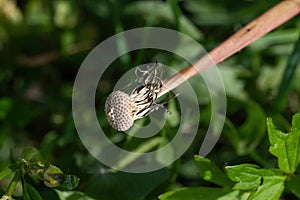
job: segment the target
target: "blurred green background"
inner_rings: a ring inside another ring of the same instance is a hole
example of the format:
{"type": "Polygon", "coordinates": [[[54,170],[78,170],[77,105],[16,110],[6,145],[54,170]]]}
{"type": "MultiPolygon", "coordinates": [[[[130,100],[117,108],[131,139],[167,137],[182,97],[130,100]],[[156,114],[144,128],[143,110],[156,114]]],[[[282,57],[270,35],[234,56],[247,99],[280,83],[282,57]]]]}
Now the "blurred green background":
{"type": "MultiPolygon", "coordinates": [[[[159,195],[173,189],[185,186],[202,186],[208,184],[197,176],[197,170],[193,161],[193,155],[197,154],[210,119],[209,102],[206,95],[198,94],[201,99],[201,121],[198,135],[193,144],[185,154],[171,166],[155,172],[140,174],[132,174],[117,172],[110,172],[87,152],[80,140],[74,126],[71,107],[73,83],[81,63],[90,51],[100,42],[117,33],[137,27],[154,26],[169,28],[180,31],[195,39],[209,51],[241,27],[280,1],[238,0],[195,0],[181,1],[173,0],[159,1],[73,0],[27,0],[22,1],[0,0],[0,170],[17,159],[26,147],[33,146],[39,149],[46,160],[58,166],[66,172],[76,174],[81,180],[77,189],[94,199],[157,199],[159,195]]],[[[225,126],[218,144],[208,156],[220,166],[237,164],[245,162],[257,164],[263,167],[273,167],[277,164],[268,151],[268,141],[266,135],[266,117],[273,117],[278,127],[288,131],[291,116],[299,110],[300,86],[299,51],[292,52],[298,45],[299,27],[299,18],[296,17],[240,52],[218,65],[224,79],[227,95],[227,117],[225,126]]],[[[128,54],[115,61],[106,72],[100,81],[96,96],[99,121],[112,141],[116,142],[120,147],[131,150],[148,141],[140,141],[113,130],[103,116],[104,103],[107,96],[112,90],[118,78],[132,67],[148,62],[153,62],[157,59],[164,64],[180,69],[186,67],[176,56],[156,51],[143,51],[128,54]]],[[[172,138],[177,126],[169,122],[158,136],[168,141],[172,138]]],[[[57,194],[40,183],[34,183],[45,199],[58,199],[57,194]]],[[[4,193],[7,183],[1,181],[0,192],[4,193]]],[[[168,108],[176,114],[176,107],[171,103],[168,108]]]]}

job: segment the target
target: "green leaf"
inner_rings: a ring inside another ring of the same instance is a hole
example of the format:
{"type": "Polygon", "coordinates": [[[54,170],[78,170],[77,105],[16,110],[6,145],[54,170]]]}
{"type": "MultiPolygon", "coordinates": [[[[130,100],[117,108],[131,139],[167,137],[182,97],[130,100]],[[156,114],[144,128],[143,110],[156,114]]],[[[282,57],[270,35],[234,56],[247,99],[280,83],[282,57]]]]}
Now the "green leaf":
{"type": "Polygon", "coordinates": [[[298,113],[294,115],[292,121],[292,129],[296,129],[300,130],[300,113],[298,113]]]}
{"type": "Polygon", "coordinates": [[[241,164],[241,165],[226,167],[227,173],[231,180],[232,180],[238,183],[234,187],[234,189],[242,190],[246,190],[257,189],[252,191],[255,191],[250,193],[249,199],[273,199],[271,200],[279,199],[284,188],[284,182],[286,177],[279,171],[270,169],[259,169],[258,165],[248,164],[241,164]]]}
{"type": "Polygon", "coordinates": [[[257,165],[249,164],[240,164],[242,165],[231,166],[227,166],[226,169],[228,176],[232,181],[237,182],[233,188],[235,189],[244,190],[248,190],[259,187],[261,184],[261,182],[264,177],[283,176],[283,174],[279,171],[274,170],[270,169],[260,169],[257,165]]]}
{"type": "Polygon", "coordinates": [[[7,176],[12,173],[12,170],[8,167],[4,168],[0,173],[0,181],[7,176]]]}
{"type": "Polygon", "coordinates": [[[227,188],[215,188],[203,187],[199,187],[197,188],[182,188],[178,190],[174,190],[166,193],[160,196],[159,197],[160,200],[187,200],[206,199],[217,199],[233,191],[227,188]]]}
{"type": "Polygon", "coordinates": [[[60,200],[94,200],[96,199],[87,196],[83,193],[78,191],[63,191],[55,190],[58,195],[60,200]]]}
{"type": "Polygon", "coordinates": [[[220,200],[248,200],[248,198],[250,194],[250,192],[246,192],[237,190],[235,190],[217,199],[220,200]]]}
{"type": "Polygon", "coordinates": [[[261,182],[261,178],[262,178],[259,174],[259,167],[255,165],[249,164],[240,164],[242,165],[231,166],[227,166],[226,169],[228,176],[232,181],[237,182],[233,188],[236,189],[243,190],[247,190],[258,187],[259,186],[261,182]]]}
{"type": "Polygon", "coordinates": [[[195,156],[195,161],[197,166],[199,170],[200,176],[205,180],[216,184],[225,187],[230,187],[230,188],[234,185],[232,181],[228,178],[226,174],[219,169],[216,165],[212,163],[212,161],[206,158],[198,156],[195,156]]]}
{"type": "Polygon", "coordinates": [[[296,127],[292,127],[291,131],[287,134],[284,133],[276,129],[275,125],[273,123],[272,119],[268,119],[267,121],[269,140],[271,145],[269,149],[269,150],[272,154],[278,158],[278,165],[280,169],[286,173],[290,174],[294,173],[300,161],[300,131],[297,127],[300,125],[295,121],[299,120],[299,115],[295,115],[293,119],[293,125],[296,125],[296,127]]]}
{"type": "Polygon", "coordinates": [[[300,192],[299,188],[300,178],[300,174],[297,175],[292,177],[287,183],[287,188],[296,196],[300,199],[300,192]]]}
{"type": "Polygon", "coordinates": [[[263,183],[262,185],[258,187],[257,191],[253,192],[249,197],[249,200],[257,200],[266,199],[275,200],[280,199],[280,197],[284,189],[285,176],[271,176],[269,177],[264,177],[263,179],[263,183]]]}
{"type": "Polygon", "coordinates": [[[25,181],[24,182],[24,189],[23,194],[24,200],[43,200],[38,191],[32,186],[25,181]]]}

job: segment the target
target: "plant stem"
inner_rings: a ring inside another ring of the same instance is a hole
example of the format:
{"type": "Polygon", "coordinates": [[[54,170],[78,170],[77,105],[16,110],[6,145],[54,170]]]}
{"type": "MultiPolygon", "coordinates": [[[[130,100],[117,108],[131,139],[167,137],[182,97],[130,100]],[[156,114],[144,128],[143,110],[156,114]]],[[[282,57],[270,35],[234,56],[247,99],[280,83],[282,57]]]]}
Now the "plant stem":
{"type": "Polygon", "coordinates": [[[249,23],[207,54],[201,58],[194,64],[191,66],[187,67],[171,77],[164,82],[164,86],[161,92],[160,97],[164,94],[173,89],[186,80],[212,66],[221,62],[232,55],[258,39],[287,21],[298,14],[299,14],[300,10],[300,0],[286,0],[279,3],[249,23]]]}
{"type": "Polygon", "coordinates": [[[14,191],[17,184],[21,177],[21,171],[19,170],[17,170],[12,181],[10,183],[8,189],[6,193],[7,196],[12,196],[13,192],[14,191]]]}
{"type": "Polygon", "coordinates": [[[293,78],[299,62],[300,60],[300,54],[299,56],[300,48],[300,36],[298,40],[296,43],[292,53],[290,57],[282,78],[281,83],[279,87],[279,91],[274,101],[274,110],[280,111],[284,109],[286,104],[285,104],[287,100],[290,87],[292,83],[293,78]]]}
{"type": "Polygon", "coordinates": [[[141,144],[135,151],[134,153],[129,155],[129,156],[124,157],[119,163],[118,161],[117,168],[123,168],[127,166],[135,160],[139,158],[141,155],[141,154],[145,153],[150,150],[159,145],[162,144],[165,139],[161,137],[156,137],[158,138],[154,138],[145,143],[141,144]]]}

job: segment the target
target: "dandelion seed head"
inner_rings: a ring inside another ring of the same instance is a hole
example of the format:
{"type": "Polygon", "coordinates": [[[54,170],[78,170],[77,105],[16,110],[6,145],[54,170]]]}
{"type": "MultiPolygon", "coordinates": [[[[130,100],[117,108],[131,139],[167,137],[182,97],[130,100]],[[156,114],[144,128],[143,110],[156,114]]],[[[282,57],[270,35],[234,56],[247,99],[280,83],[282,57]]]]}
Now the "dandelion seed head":
{"type": "Polygon", "coordinates": [[[120,91],[113,91],[108,97],[105,104],[105,110],[106,116],[110,125],[115,129],[119,131],[125,131],[127,130],[133,125],[134,121],[132,114],[132,111],[131,100],[128,94],[125,93],[120,91]]]}

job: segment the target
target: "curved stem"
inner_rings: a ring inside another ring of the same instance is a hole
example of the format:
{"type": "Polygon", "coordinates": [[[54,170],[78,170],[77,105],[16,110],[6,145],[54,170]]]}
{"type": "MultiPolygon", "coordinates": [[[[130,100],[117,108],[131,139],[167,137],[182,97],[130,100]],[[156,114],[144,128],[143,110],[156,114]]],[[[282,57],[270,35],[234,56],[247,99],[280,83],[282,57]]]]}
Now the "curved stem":
{"type": "Polygon", "coordinates": [[[186,80],[212,66],[221,62],[232,55],[258,39],[287,21],[297,15],[300,11],[300,0],[286,0],[279,3],[255,19],[242,28],[222,43],[207,54],[198,60],[194,65],[187,67],[171,77],[164,82],[164,86],[161,92],[160,97],[164,94],[173,89],[186,80]]]}
{"type": "Polygon", "coordinates": [[[150,140],[145,143],[142,144],[136,149],[134,154],[129,154],[131,155],[127,156],[120,160],[116,166],[117,168],[121,169],[127,166],[135,160],[139,158],[141,155],[142,154],[147,152],[155,147],[160,145],[161,144],[165,141],[165,138],[161,137],[157,137],[150,140]]]}

